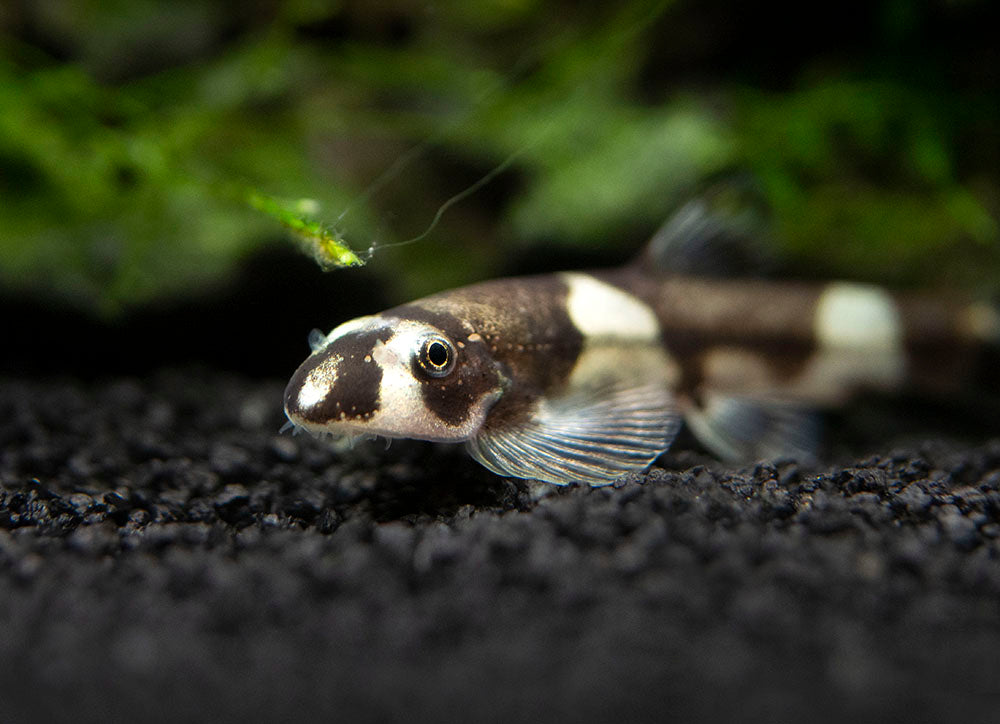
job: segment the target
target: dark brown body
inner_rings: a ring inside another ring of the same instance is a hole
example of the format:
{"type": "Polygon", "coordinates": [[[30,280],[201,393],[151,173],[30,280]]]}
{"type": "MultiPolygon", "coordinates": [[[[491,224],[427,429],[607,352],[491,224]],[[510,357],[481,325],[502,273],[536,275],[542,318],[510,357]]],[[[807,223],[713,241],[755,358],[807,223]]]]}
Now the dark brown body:
{"type": "Polygon", "coordinates": [[[617,270],[494,280],[438,294],[339,326],[295,373],[285,393],[285,410],[295,425],[314,431],[465,442],[476,459],[499,474],[564,483],[605,484],[630,471],[643,469],[668,448],[683,418],[703,444],[722,458],[736,460],[812,456],[819,436],[814,409],[841,403],[863,389],[892,390],[910,385],[947,395],[964,382],[982,344],[1000,327],[992,310],[923,296],[894,296],[873,286],[843,283],[827,285],[673,276],[635,266],[617,270]],[[430,339],[449,365],[438,375],[423,362],[430,339]]]}
{"type": "MultiPolygon", "coordinates": [[[[694,395],[712,381],[705,371],[707,356],[721,348],[739,350],[766,360],[773,366],[780,387],[797,377],[819,350],[816,327],[817,305],[827,286],[806,283],[747,280],[681,278],[656,278],[632,268],[595,273],[595,277],[631,292],[653,308],[661,326],[664,343],[680,364],[683,373],[680,391],[694,395]]],[[[969,323],[969,303],[941,296],[912,294],[894,294],[891,298],[898,312],[907,371],[899,387],[912,387],[936,394],[947,394],[969,383],[984,342],[969,323]]]]}

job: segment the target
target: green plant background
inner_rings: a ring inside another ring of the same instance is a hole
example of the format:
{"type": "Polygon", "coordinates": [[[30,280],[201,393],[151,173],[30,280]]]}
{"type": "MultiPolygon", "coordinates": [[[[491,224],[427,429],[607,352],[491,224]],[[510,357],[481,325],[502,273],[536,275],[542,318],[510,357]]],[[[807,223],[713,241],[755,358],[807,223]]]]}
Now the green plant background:
{"type": "Polygon", "coordinates": [[[250,3],[209,0],[13,0],[0,7],[0,283],[10,292],[61,301],[110,317],[155,301],[210,288],[256,250],[281,238],[281,227],[240,200],[247,186],[278,197],[316,199],[322,221],[357,249],[413,238],[426,229],[440,205],[513,155],[511,166],[475,195],[449,209],[431,235],[416,244],[377,251],[370,269],[389,280],[401,299],[501,273],[511,261],[559,249],[626,259],[680,199],[711,176],[736,169],[757,179],[773,211],[774,242],[790,274],[877,280],[896,285],[957,286],[981,295],[1000,292],[1000,134],[994,4],[985,0],[846,3],[804,10],[715,1],[581,3],[504,0],[469,2],[262,0],[250,3]]]}

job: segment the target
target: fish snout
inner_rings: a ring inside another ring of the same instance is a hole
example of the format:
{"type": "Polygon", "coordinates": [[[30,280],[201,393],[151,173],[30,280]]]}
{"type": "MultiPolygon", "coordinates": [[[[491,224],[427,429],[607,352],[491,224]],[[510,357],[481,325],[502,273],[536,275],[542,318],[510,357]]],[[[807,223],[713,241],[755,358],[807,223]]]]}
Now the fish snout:
{"type": "Polygon", "coordinates": [[[339,356],[321,353],[312,356],[300,365],[286,386],[283,397],[285,414],[292,423],[298,426],[309,428],[324,425],[336,417],[338,410],[332,399],[340,361],[339,356]]]}

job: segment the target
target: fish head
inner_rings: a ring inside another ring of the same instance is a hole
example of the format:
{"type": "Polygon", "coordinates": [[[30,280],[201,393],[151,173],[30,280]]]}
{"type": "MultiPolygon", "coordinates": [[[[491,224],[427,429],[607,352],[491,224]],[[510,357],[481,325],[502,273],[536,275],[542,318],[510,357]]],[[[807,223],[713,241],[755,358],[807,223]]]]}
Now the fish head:
{"type": "Polygon", "coordinates": [[[449,442],[467,441],[481,427],[491,407],[502,396],[506,377],[478,336],[448,334],[438,326],[425,321],[380,315],[359,318],[342,324],[324,338],[315,339],[314,352],[299,367],[287,385],[284,395],[285,414],[295,426],[317,434],[328,433],[336,436],[369,435],[449,442]]]}

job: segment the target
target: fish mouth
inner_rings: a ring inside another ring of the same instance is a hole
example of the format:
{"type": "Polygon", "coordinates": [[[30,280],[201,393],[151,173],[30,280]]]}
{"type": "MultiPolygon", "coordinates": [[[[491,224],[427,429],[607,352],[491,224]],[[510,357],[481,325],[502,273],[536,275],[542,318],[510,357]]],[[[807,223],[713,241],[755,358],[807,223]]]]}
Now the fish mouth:
{"type": "Polygon", "coordinates": [[[284,410],[287,421],[282,428],[282,432],[291,429],[295,435],[304,432],[316,438],[328,437],[337,438],[342,437],[385,436],[385,433],[375,430],[363,423],[359,423],[346,420],[322,420],[310,419],[298,413],[296,407],[290,407],[287,401],[284,410]]]}
{"type": "Polygon", "coordinates": [[[297,414],[286,405],[284,410],[287,420],[279,432],[283,433],[290,430],[293,435],[305,433],[316,439],[323,439],[335,442],[347,442],[352,445],[357,441],[381,439],[388,440],[411,437],[411,435],[397,433],[393,431],[375,427],[368,423],[349,420],[311,420],[297,414]]]}
{"type": "Polygon", "coordinates": [[[289,419],[281,428],[280,433],[291,432],[293,436],[304,433],[329,445],[333,451],[339,454],[345,454],[355,449],[356,445],[363,443],[370,443],[380,439],[385,439],[385,448],[388,449],[394,438],[374,433],[370,431],[352,430],[332,430],[315,425],[305,424],[299,424],[289,419]]]}

